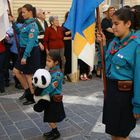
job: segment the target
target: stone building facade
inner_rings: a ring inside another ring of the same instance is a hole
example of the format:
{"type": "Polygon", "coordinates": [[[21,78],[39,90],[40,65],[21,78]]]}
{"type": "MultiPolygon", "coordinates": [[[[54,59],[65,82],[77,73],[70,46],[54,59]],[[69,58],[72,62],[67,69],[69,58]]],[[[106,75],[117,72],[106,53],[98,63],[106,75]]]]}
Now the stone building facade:
{"type": "MultiPolygon", "coordinates": [[[[27,3],[29,3],[35,6],[35,7],[45,9],[43,10],[49,11],[49,14],[47,14],[47,18],[51,15],[57,15],[59,17],[60,23],[63,23],[64,19],[64,17],[65,13],[69,10],[72,2],[72,0],[9,0],[11,1],[11,5],[13,12],[13,13],[16,17],[17,13],[17,9],[27,3]]],[[[129,5],[134,6],[132,5],[140,4],[140,0],[104,0],[105,1],[101,4],[100,8],[101,7],[105,4],[108,4],[113,6],[117,9],[121,7],[122,6],[121,3],[123,1],[123,5],[129,5]]]]}
{"type": "Polygon", "coordinates": [[[106,0],[102,3],[105,4],[107,4],[112,5],[118,9],[119,8],[123,6],[121,5],[128,5],[132,6],[136,5],[140,5],[140,0],[106,0]]]}
{"type": "Polygon", "coordinates": [[[71,5],[72,1],[73,0],[9,0],[11,1],[11,5],[14,16],[17,17],[17,10],[18,8],[23,6],[23,5],[28,3],[31,4],[37,8],[40,8],[44,10],[45,12],[46,10],[47,15],[46,13],[46,18],[48,21],[49,16],[53,15],[58,16],[60,23],[61,25],[64,21],[64,18],[65,14],[69,9],[71,5]]]}

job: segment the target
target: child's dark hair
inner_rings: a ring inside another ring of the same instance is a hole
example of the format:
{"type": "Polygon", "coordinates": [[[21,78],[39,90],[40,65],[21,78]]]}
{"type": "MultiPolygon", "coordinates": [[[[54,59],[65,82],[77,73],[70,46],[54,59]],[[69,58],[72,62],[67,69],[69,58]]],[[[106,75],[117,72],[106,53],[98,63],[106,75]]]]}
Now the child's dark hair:
{"type": "Polygon", "coordinates": [[[119,19],[123,21],[125,22],[123,23],[128,23],[126,22],[131,21],[131,25],[130,28],[134,28],[134,15],[132,11],[128,8],[121,8],[118,10],[114,12],[116,13],[112,14],[118,17],[118,19],[119,19]]]}
{"type": "Polygon", "coordinates": [[[22,7],[27,9],[27,11],[32,11],[33,16],[35,19],[36,15],[36,8],[34,7],[30,4],[26,4],[22,7]]]}
{"type": "Polygon", "coordinates": [[[139,30],[140,28],[140,5],[136,5],[131,8],[131,9],[133,12],[135,20],[134,18],[135,21],[134,24],[134,28],[135,30],[139,30]]]}
{"type": "Polygon", "coordinates": [[[57,60],[60,66],[61,69],[62,67],[62,62],[61,57],[59,52],[53,51],[50,50],[48,54],[47,54],[55,63],[57,60]]]}

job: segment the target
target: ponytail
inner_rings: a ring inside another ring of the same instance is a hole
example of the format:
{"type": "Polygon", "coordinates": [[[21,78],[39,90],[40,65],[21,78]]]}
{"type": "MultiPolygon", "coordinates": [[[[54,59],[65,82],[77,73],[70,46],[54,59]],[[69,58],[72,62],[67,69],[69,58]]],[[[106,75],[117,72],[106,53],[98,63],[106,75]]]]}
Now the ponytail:
{"type": "Polygon", "coordinates": [[[36,18],[36,9],[37,8],[33,7],[33,17],[36,18]]]}

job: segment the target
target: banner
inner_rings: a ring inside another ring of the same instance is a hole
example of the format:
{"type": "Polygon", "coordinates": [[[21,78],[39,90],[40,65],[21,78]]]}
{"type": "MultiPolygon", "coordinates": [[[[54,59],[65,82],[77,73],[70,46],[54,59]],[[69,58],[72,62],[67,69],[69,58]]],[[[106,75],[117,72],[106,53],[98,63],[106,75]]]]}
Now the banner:
{"type": "Polygon", "coordinates": [[[73,47],[74,52],[77,56],[78,58],[82,60],[90,66],[93,67],[94,63],[95,49],[95,12],[96,9],[100,4],[104,0],[73,0],[73,2],[67,19],[65,24],[64,25],[67,29],[71,30],[72,34],[72,39],[74,40],[73,47]]]}

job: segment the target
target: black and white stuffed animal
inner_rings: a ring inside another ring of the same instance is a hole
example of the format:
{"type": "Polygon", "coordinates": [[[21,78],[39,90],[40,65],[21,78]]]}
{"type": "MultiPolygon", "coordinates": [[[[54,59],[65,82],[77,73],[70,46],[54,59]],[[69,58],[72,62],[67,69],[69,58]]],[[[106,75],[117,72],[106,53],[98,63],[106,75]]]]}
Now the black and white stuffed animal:
{"type": "Polygon", "coordinates": [[[34,101],[35,99],[36,103],[33,108],[35,108],[33,109],[37,112],[42,112],[47,106],[50,100],[50,96],[48,94],[41,96],[41,94],[44,88],[48,87],[51,81],[51,76],[49,72],[47,71],[49,70],[43,69],[38,69],[34,74],[32,79],[32,83],[35,88],[34,97],[34,101]]]}

